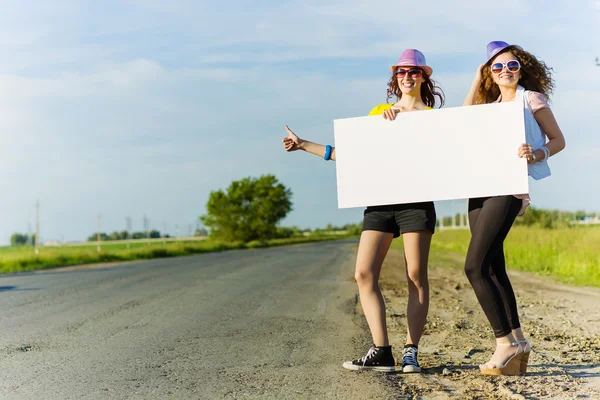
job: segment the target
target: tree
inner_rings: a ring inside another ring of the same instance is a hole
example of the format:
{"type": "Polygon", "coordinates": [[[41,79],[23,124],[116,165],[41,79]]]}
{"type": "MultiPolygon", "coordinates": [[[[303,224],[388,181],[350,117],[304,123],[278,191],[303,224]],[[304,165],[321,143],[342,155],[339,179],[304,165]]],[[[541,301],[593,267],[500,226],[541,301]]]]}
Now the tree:
{"type": "MultiPolygon", "coordinates": [[[[148,233],[144,232],[134,232],[131,236],[127,231],[123,231],[119,232],[115,231],[109,235],[106,233],[100,233],[100,241],[126,240],[127,239],[147,239],[149,234],[149,238],[160,238],[161,236],[160,232],[156,230],[153,230],[148,233]]],[[[94,233],[86,239],[91,242],[97,241],[97,233],[94,233]]]]}
{"type": "Polygon", "coordinates": [[[216,238],[228,241],[241,241],[246,242],[254,240],[264,240],[275,237],[277,233],[277,223],[287,215],[292,208],[291,198],[292,193],[272,175],[265,175],[258,178],[245,178],[241,180],[232,182],[225,192],[221,190],[211,192],[206,206],[207,214],[200,217],[205,226],[210,227],[210,235],[216,238]]]}
{"type": "MultiPolygon", "coordinates": [[[[110,240],[110,236],[107,234],[103,232],[101,233],[100,234],[100,241],[105,241],[110,240]]],[[[88,237],[88,241],[93,242],[93,241],[97,241],[98,237],[97,238],[97,233],[95,233],[88,237]]]]}
{"type": "Polygon", "coordinates": [[[294,226],[295,227],[278,227],[277,230],[277,238],[286,238],[297,237],[302,236],[302,232],[298,228],[294,226]]]}
{"type": "Polygon", "coordinates": [[[15,233],[11,236],[10,243],[11,241],[11,246],[22,246],[26,245],[31,242],[30,241],[30,237],[25,234],[15,233]]]}
{"type": "Polygon", "coordinates": [[[208,231],[205,229],[203,228],[199,228],[201,229],[196,229],[194,236],[201,237],[208,236],[208,231]]]}

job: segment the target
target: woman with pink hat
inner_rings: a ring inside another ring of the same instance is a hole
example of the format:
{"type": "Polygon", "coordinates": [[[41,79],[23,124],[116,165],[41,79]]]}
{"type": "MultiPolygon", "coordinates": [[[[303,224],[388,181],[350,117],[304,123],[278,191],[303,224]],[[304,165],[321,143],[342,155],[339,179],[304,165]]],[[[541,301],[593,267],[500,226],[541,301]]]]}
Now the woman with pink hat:
{"type": "MultiPolygon", "coordinates": [[[[395,371],[395,362],[387,335],[385,305],[378,283],[381,267],[393,239],[403,235],[409,294],[407,316],[408,332],[403,353],[402,372],[421,372],[417,359],[419,343],[428,312],[429,294],[427,271],[429,249],[436,222],[436,216],[433,202],[374,206],[367,207],[364,212],[363,227],[358,250],[355,272],[362,307],[372,335],[373,345],[364,356],[353,361],[344,362],[343,367],[353,370],[395,371]]],[[[397,101],[392,104],[386,103],[374,107],[368,115],[381,115],[388,120],[394,120],[397,113],[429,110],[436,105],[436,98],[442,107],[444,103],[443,91],[431,80],[432,68],[426,64],[425,56],[419,51],[414,49],[406,49],[396,64],[390,67],[392,75],[388,84],[388,100],[394,95],[397,101]]],[[[286,126],[287,136],[283,141],[286,152],[301,150],[328,160],[336,160],[335,147],[314,143],[300,138],[286,126]]]]}
{"type": "MultiPolygon", "coordinates": [[[[482,373],[490,375],[516,375],[526,373],[531,345],[525,337],[521,328],[515,296],[506,271],[503,243],[516,217],[523,213],[529,202],[529,195],[511,195],[469,199],[469,219],[472,236],[466,256],[465,270],[481,306],[495,334],[497,347],[490,360],[480,367],[482,373]]],[[[548,98],[554,88],[550,69],[533,55],[518,46],[495,40],[487,45],[487,61],[478,68],[473,84],[464,104],[469,105],[513,101],[523,102],[527,143],[521,145],[517,151],[518,156],[527,159],[529,175],[537,181],[551,175],[547,160],[565,148],[565,139],[548,104],[548,98]]]]}

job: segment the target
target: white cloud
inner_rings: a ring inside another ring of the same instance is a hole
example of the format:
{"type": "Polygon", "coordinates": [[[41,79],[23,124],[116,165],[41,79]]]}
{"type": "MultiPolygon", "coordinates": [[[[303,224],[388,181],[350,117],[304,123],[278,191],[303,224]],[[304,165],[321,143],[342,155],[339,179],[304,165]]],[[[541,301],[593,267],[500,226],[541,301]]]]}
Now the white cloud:
{"type": "MultiPolygon", "coordinates": [[[[332,111],[349,117],[348,103],[355,103],[356,95],[376,86],[371,82],[347,82],[318,74],[303,76],[258,70],[242,76],[226,69],[188,68],[169,70],[152,60],[137,60],[121,64],[115,63],[101,65],[93,72],[68,72],[53,78],[29,78],[7,75],[0,77],[0,107],[11,112],[0,123],[3,146],[0,150],[0,171],[4,172],[3,191],[12,195],[4,199],[4,206],[15,211],[7,216],[0,233],[5,238],[31,221],[31,204],[38,198],[44,203],[43,238],[80,238],[93,230],[96,213],[103,214],[105,229],[121,229],[125,215],[145,212],[149,215],[161,215],[174,226],[177,220],[192,221],[202,212],[209,191],[227,185],[231,180],[273,172],[291,160],[281,150],[280,140],[284,124],[305,119],[307,109],[318,124],[324,124],[321,139],[330,140],[332,136],[330,120],[332,111]],[[315,92],[332,105],[315,112],[315,92]],[[236,91],[236,85],[244,85],[244,91],[236,91]]],[[[311,133],[311,122],[297,125],[302,132],[311,133]]],[[[358,106],[364,113],[368,106],[358,106]]],[[[285,178],[285,171],[277,173],[285,178]]]]}
{"type": "Polygon", "coordinates": [[[501,5],[471,0],[459,3],[438,1],[414,8],[395,1],[295,1],[272,4],[240,1],[225,7],[216,3],[145,1],[82,3],[65,0],[32,8],[16,1],[0,3],[1,72],[0,77],[0,135],[3,145],[0,149],[0,191],[12,194],[3,199],[3,222],[0,226],[0,243],[16,230],[25,230],[37,197],[43,204],[43,234],[45,238],[82,238],[95,228],[96,215],[102,212],[106,229],[123,229],[125,216],[148,215],[155,221],[166,220],[171,226],[193,220],[201,213],[210,190],[227,186],[232,179],[272,172],[294,190],[295,210],[285,222],[301,226],[360,221],[361,210],[337,210],[334,165],[303,154],[284,154],[280,142],[286,122],[305,137],[328,144],[333,140],[332,119],[365,114],[373,105],[385,101],[387,64],[396,60],[403,47],[423,49],[447,95],[448,106],[460,106],[489,39],[520,43],[556,68],[557,88],[552,107],[569,143],[567,149],[553,164],[552,183],[540,182],[535,196],[553,207],[594,208],[600,189],[592,196],[581,194],[582,185],[570,175],[599,166],[587,152],[599,144],[593,129],[599,125],[594,101],[600,93],[598,68],[592,63],[597,54],[589,40],[599,36],[597,2],[578,8],[569,6],[569,20],[564,19],[565,0],[549,8],[548,3],[508,0],[501,5]],[[350,59],[366,70],[346,68],[350,59]]]}

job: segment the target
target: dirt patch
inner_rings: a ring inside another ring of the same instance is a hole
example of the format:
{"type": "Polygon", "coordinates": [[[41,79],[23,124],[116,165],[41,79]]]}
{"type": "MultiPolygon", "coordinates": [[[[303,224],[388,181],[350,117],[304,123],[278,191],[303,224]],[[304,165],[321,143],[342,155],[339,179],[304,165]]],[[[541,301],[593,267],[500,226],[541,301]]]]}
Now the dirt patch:
{"type": "MultiPolygon", "coordinates": [[[[522,326],[533,345],[527,375],[517,377],[490,377],[479,374],[478,365],[487,361],[494,347],[494,337],[462,268],[463,260],[460,255],[445,254],[430,264],[429,273],[431,298],[428,320],[420,346],[420,362],[425,372],[421,374],[388,374],[388,379],[401,387],[403,398],[428,399],[585,399],[600,398],[600,297],[600,289],[571,287],[531,274],[509,271],[516,293],[522,326]]],[[[391,343],[397,358],[405,340],[407,291],[404,260],[400,250],[391,249],[383,266],[381,285],[386,304],[391,343]]]]}

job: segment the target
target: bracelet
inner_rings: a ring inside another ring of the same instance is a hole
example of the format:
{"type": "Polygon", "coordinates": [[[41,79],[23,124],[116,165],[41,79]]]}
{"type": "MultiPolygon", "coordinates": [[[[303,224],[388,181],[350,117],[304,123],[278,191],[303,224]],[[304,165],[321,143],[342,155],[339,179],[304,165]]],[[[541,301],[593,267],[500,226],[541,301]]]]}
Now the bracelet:
{"type": "Polygon", "coordinates": [[[540,149],[542,149],[545,155],[545,158],[542,160],[548,160],[549,156],[550,158],[550,153],[549,149],[545,146],[544,146],[540,149]]]}
{"type": "Polygon", "coordinates": [[[331,156],[332,148],[332,146],[327,144],[324,156],[324,160],[329,161],[331,156]]]}

